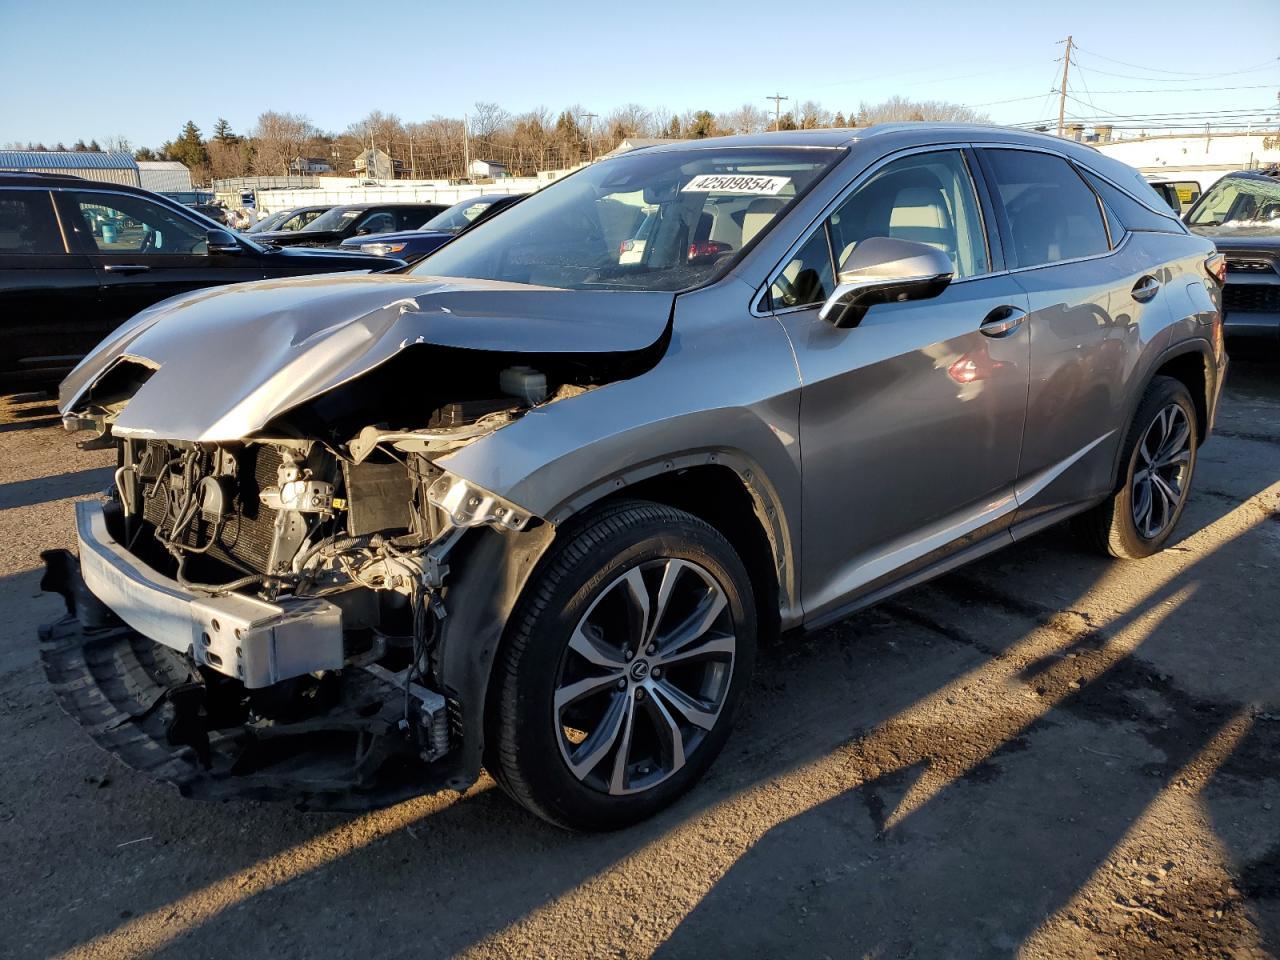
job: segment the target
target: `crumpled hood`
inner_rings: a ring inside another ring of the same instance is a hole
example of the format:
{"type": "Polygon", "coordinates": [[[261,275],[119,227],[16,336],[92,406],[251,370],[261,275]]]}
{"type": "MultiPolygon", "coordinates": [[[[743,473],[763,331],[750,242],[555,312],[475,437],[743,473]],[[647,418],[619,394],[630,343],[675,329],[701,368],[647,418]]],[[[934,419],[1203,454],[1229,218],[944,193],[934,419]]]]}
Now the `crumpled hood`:
{"type": "MultiPolygon", "coordinates": [[[[60,390],[60,411],[74,411],[80,398],[120,357],[138,360],[155,371],[113,422],[115,435],[209,442],[237,440],[255,432],[279,414],[368,371],[415,343],[506,352],[591,354],[639,351],[654,344],[665,333],[675,294],[656,292],[573,291],[490,281],[395,275],[333,275],[237,284],[188,293],[150,307],[116,330],[67,377],[60,390]]],[[[430,365],[424,365],[423,378],[431,377],[430,365]]]]}

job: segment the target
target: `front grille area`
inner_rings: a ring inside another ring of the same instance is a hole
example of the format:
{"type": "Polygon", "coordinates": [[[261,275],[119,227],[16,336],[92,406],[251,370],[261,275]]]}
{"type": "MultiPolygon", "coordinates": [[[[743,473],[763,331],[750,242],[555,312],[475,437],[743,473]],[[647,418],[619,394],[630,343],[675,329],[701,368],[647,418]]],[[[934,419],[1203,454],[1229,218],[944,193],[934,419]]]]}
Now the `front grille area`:
{"type": "MultiPolygon", "coordinates": [[[[277,469],[281,462],[280,452],[271,446],[250,445],[237,452],[237,475],[231,507],[231,515],[220,527],[215,544],[207,551],[211,558],[266,574],[274,532],[275,511],[261,504],[258,492],[277,483],[277,469]]],[[[144,499],[143,518],[168,536],[174,519],[166,503],[168,484],[148,481],[145,488],[148,492],[156,485],[155,494],[144,499]]],[[[201,547],[208,543],[214,526],[198,515],[188,529],[183,541],[188,547],[201,547]]],[[[147,453],[169,460],[176,451],[152,440],[147,453]]]]}
{"type": "Polygon", "coordinates": [[[1223,305],[1225,313],[1238,312],[1280,312],[1280,284],[1235,284],[1229,283],[1225,286],[1223,305]]]}
{"type": "Polygon", "coordinates": [[[1227,268],[1229,273],[1258,275],[1273,274],[1277,272],[1275,262],[1265,257],[1253,256],[1227,256],[1227,268]]]}

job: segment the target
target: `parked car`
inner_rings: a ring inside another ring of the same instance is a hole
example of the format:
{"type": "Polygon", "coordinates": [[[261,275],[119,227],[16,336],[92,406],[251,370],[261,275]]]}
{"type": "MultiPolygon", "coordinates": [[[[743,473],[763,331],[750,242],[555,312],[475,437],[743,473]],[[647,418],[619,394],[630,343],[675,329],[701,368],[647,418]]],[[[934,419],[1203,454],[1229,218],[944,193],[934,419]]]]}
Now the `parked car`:
{"type": "Polygon", "coordinates": [[[0,386],[54,384],[114,328],[143,309],[173,295],[215,285],[337,271],[389,269],[387,260],[347,252],[274,249],[233,233],[190,208],[139,188],[86,181],[72,175],[0,174],[0,386]]]}
{"type": "Polygon", "coordinates": [[[1147,180],[1155,191],[1169,206],[1179,216],[1188,211],[1201,194],[1202,190],[1199,183],[1193,180],[1168,180],[1157,177],[1147,176],[1147,180]]]}
{"type": "Polygon", "coordinates": [[[181,297],[136,317],[64,381],[59,405],[68,425],[120,446],[114,498],[77,504],[80,560],[53,553],[45,583],[63,594],[73,613],[47,629],[44,662],[64,707],[116,754],[199,796],[302,791],[312,806],[360,806],[474,781],[483,763],[511,796],[551,822],[584,829],[620,827],[656,812],[694,784],[726,741],[762,636],[814,628],[1073,516],[1087,541],[1110,557],[1147,558],[1169,541],[1187,500],[1199,448],[1210,433],[1226,363],[1221,339],[1219,257],[1209,241],[1192,235],[1132,169],[1081,144],[1016,130],[922,123],[681,142],[610,158],[554,183],[400,274],[297,279],[181,297]],[[620,249],[652,217],[638,261],[620,249]]]}
{"type": "Polygon", "coordinates": [[[220,225],[227,226],[227,216],[228,212],[226,208],[215,203],[189,205],[189,208],[220,225]]]}
{"type": "Polygon", "coordinates": [[[417,229],[393,233],[353,237],[343,241],[339,248],[359,251],[379,256],[392,256],[414,263],[428,255],[464,231],[486,220],[520,200],[524,194],[507,195],[495,194],[470,198],[453,205],[426,222],[417,229]]]}
{"type": "Polygon", "coordinates": [[[293,208],[270,214],[251,226],[246,232],[253,234],[260,234],[301,230],[327,211],[332,209],[332,205],[318,205],[293,208]]]}
{"type": "Polygon", "coordinates": [[[331,208],[300,229],[292,230],[274,230],[255,235],[256,240],[282,246],[286,245],[336,247],[346,239],[415,228],[446,209],[446,205],[431,203],[345,204],[331,208]]]}
{"type": "Polygon", "coordinates": [[[1211,239],[1225,256],[1226,276],[1223,306],[1225,330],[1228,336],[1267,349],[1280,347],[1280,167],[1264,171],[1242,171],[1224,176],[1203,194],[1184,219],[1192,232],[1211,239]]]}

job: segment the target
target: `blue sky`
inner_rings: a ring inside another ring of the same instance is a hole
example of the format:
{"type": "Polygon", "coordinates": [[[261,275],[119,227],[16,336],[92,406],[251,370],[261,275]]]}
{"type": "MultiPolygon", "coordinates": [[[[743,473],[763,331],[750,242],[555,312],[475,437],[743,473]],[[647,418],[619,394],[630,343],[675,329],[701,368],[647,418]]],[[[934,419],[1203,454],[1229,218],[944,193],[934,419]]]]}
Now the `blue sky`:
{"type": "Polygon", "coordinates": [[[358,4],[305,1],[295,4],[225,0],[208,4],[0,1],[0,56],[7,87],[0,101],[0,141],[66,142],[122,134],[136,145],[159,145],[192,118],[207,135],[219,115],[243,133],[266,108],[302,113],[323,129],[338,131],[375,108],[409,120],[464,113],[476,100],[494,100],[516,113],[542,104],[553,110],[576,102],[602,115],[628,101],[681,113],[687,109],[730,110],[748,101],[767,109],[766,96],[775,92],[845,111],[894,95],[978,104],[998,122],[1013,123],[1056,115],[1056,99],[1045,96],[1060,74],[1061,39],[1071,33],[1081,48],[1074,82],[1069,111],[1090,115],[1246,110],[1280,112],[1280,0],[1232,0],[1228,21],[1202,0],[1136,4],[1087,0],[1065,4],[932,2],[794,4],[748,0],[702,4],[661,0],[619,3],[358,4]]]}

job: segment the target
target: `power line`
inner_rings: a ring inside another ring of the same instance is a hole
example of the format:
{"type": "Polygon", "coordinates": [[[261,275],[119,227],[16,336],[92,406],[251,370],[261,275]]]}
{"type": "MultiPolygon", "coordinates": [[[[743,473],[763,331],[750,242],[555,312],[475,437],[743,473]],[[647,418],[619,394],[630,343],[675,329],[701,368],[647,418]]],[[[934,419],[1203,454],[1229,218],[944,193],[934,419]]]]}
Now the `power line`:
{"type": "Polygon", "coordinates": [[[1091,56],[1114,63],[1151,73],[1159,73],[1185,76],[1192,79],[1204,79],[1250,72],[1270,66],[1280,66],[1280,59],[1274,59],[1266,61],[1256,67],[1219,74],[1204,74],[1182,71],[1175,71],[1159,68],[1153,68],[1109,57],[1080,47],[1076,44],[1076,49],[1091,56]]]}
{"type": "Polygon", "coordinates": [[[1135,80],[1176,84],[1181,83],[1186,83],[1259,72],[1263,70],[1273,69],[1273,65],[1223,73],[1192,76],[1182,79],[1147,76],[1139,76],[1102,70],[1092,66],[1089,67],[1094,73],[1107,76],[1135,80]]]}

